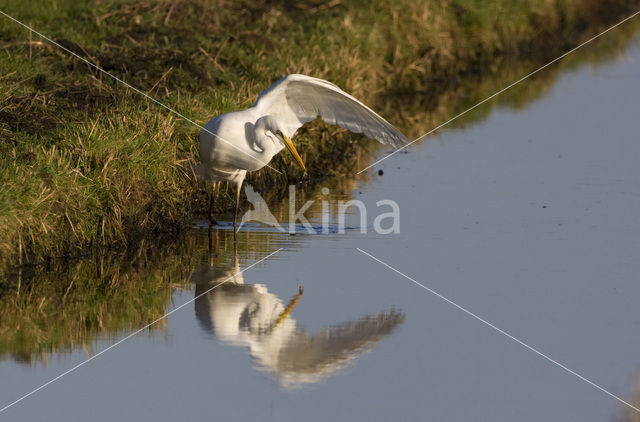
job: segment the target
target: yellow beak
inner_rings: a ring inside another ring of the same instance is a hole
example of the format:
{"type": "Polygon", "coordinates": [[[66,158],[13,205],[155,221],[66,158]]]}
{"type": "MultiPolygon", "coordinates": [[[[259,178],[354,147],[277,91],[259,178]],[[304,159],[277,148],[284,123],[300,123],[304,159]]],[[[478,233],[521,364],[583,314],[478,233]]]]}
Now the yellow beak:
{"type": "Polygon", "coordinates": [[[306,168],[292,141],[289,137],[280,132],[281,138],[283,141],[286,147],[300,166],[303,170],[305,172],[306,172],[306,168]]]}

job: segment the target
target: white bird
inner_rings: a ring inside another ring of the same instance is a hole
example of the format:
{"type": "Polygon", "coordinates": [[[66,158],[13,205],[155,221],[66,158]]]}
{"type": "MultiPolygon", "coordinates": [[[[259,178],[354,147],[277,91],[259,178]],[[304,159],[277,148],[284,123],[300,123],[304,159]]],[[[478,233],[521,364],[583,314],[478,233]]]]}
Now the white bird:
{"type": "MultiPolygon", "coordinates": [[[[286,147],[305,172],[306,168],[291,139],[299,127],[319,116],[327,122],[398,148],[408,143],[407,138],[391,124],[359,101],[328,81],[299,74],[291,74],[279,80],[260,95],[254,105],[246,110],[222,114],[211,119],[204,127],[200,135],[199,155],[201,163],[194,166],[194,173],[205,182],[229,181],[236,184],[237,192],[234,222],[235,228],[241,187],[248,171],[256,171],[267,165],[274,155],[286,147]]],[[[210,199],[209,215],[211,222],[215,223],[212,214],[212,195],[210,199]]]]}
{"type": "Polygon", "coordinates": [[[263,284],[245,284],[236,253],[234,263],[203,264],[192,273],[190,280],[196,283],[194,304],[196,317],[204,330],[215,335],[224,342],[236,346],[246,347],[260,370],[274,375],[285,388],[292,389],[311,383],[316,383],[337,373],[362,354],[372,349],[379,341],[388,336],[404,321],[404,313],[394,310],[379,312],[350,321],[324,327],[312,334],[298,324],[291,314],[302,294],[302,290],[286,305],[263,284]]]}

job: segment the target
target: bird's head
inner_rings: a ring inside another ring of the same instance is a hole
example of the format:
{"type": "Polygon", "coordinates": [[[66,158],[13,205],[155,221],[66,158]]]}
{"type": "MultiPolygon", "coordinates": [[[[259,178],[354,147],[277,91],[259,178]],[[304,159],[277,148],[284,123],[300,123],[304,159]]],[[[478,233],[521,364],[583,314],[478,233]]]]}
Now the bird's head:
{"type": "MultiPolygon", "coordinates": [[[[258,133],[263,132],[266,138],[272,139],[274,142],[278,142],[280,145],[280,150],[284,145],[293,157],[303,170],[306,172],[306,167],[292,141],[291,138],[286,135],[280,127],[279,122],[273,116],[262,116],[256,123],[256,130],[258,133]]],[[[264,138],[260,136],[256,136],[256,145],[262,149],[265,150],[264,138]]]]}

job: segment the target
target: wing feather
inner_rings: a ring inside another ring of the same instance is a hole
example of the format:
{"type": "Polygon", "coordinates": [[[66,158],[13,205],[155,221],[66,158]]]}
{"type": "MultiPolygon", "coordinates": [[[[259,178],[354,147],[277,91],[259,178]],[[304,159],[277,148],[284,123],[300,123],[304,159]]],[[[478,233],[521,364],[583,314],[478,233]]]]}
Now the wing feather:
{"type": "Polygon", "coordinates": [[[398,148],[408,143],[407,138],[396,128],[368,107],[333,84],[324,80],[303,75],[293,74],[282,78],[259,96],[254,106],[261,115],[272,115],[289,131],[288,136],[292,136],[299,127],[319,116],[328,123],[333,124],[357,133],[361,133],[384,144],[398,148]]]}

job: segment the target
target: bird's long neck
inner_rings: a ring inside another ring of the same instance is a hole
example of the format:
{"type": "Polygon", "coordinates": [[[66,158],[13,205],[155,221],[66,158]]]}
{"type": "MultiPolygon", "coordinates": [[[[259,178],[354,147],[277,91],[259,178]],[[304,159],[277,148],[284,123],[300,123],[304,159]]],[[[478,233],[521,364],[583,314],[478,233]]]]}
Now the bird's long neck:
{"type": "Polygon", "coordinates": [[[257,147],[251,151],[251,155],[255,158],[262,161],[264,163],[268,163],[282,148],[282,146],[279,147],[267,134],[267,132],[275,133],[277,131],[275,119],[270,116],[264,116],[256,121],[253,132],[254,140],[257,147]]]}
{"type": "Polygon", "coordinates": [[[263,134],[266,139],[262,143],[262,150],[254,150],[254,154],[256,154],[256,158],[258,158],[267,163],[279,152],[281,148],[278,148],[274,142],[263,134]]]}
{"type": "Polygon", "coordinates": [[[263,143],[263,148],[261,149],[254,145],[254,147],[243,149],[247,156],[242,169],[249,171],[255,171],[260,169],[267,165],[271,160],[274,155],[278,152],[272,142],[268,141],[263,143]]]}

